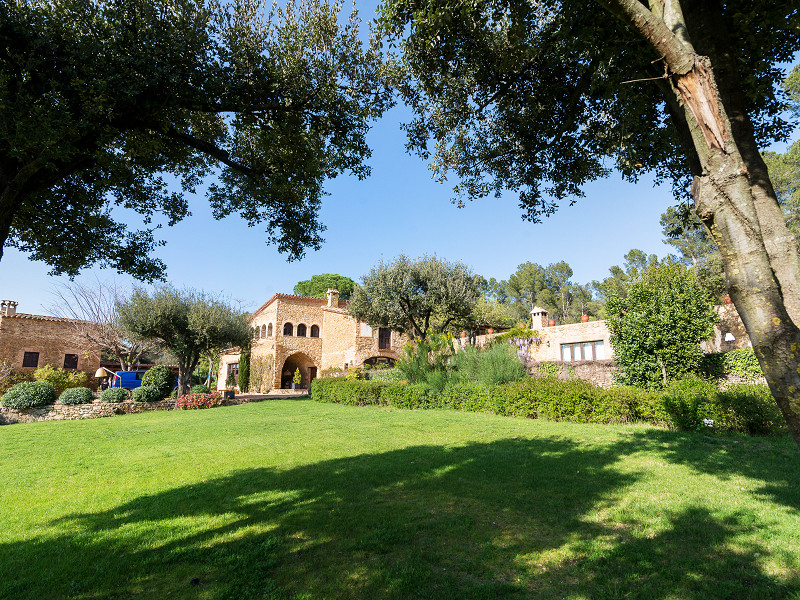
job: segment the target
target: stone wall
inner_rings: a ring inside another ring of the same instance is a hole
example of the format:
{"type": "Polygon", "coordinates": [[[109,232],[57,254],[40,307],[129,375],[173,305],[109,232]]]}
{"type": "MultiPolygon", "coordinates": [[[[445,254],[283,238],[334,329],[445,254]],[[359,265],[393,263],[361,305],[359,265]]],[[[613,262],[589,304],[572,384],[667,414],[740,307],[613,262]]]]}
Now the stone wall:
{"type": "MultiPolygon", "coordinates": [[[[548,361],[548,365],[556,365],[557,371],[557,377],[562,380],[581,379],[603,388],[611,388],[614,382],[614,371],[617,369],[612,360],[603,360],[599,361],[582,361],[578,362],[548,361]]],[[[541,363],[531,361],[528,365],[529,372],[535,376],[546,376],[550,373],[538,371],[541,363]]],[[[543,370],[547,370],[547,366],[542,366],[543,370]]]]}
{"type": "Polygon", "coordinates": [[[732,304],[727,304],[716,306],[715,310],[719,318],[719,322],[715,326],[712,338],[707,342],[702,343],[701,346],[704,352],[709,353],[726,352],[734,349],[751,348],[752,344],[746,331],[743,323],[738,313],[732,304]]]}
{"type": "Polygon", "coordinates": [[[177,402],[173,399],[166,399],[159,402],[140,402],[126,401],[118,403],[108,403],[97,400],[90,404],[72,405],[62,405],[58,404],[22,410],[0,407],[0,425],[40,421],[88,419],[159,410],[173,410],[177,402]]]}

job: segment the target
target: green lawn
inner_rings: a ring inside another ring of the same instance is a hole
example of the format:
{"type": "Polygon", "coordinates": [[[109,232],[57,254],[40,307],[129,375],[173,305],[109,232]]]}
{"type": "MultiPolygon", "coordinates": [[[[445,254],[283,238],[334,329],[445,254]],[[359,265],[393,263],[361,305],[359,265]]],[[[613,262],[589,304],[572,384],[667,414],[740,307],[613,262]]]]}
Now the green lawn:
{"type": "Polygon", "coordinates": [[[0,595],[3,599],[96,598],[323,598],[540,599],[562,598],[745,599],[800,598],[800,456],[790,438],[709,437],[638,426],[571,425],[447,411],[413,411],[347,407],[303,401],[273,401],[211,410],[160,412],[87,421],[51,422],[0,427],[0,595]]]}

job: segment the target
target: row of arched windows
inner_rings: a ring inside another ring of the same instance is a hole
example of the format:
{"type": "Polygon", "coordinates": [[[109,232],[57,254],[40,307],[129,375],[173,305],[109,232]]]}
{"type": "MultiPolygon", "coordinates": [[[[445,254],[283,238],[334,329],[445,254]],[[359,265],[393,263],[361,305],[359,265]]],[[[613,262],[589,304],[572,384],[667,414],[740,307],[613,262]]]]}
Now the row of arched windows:
{"type": "MultiPolygon", "coordinates": [[[[311,325],[310,332],[306,325],[301,323],[297,325],[296,334],[297,337],[306,337],[319,338],[319,325],[311,325]]],[[[293,325],[292,323],[288,322],[284,324],[283,331],[283,336],[291,336],[295,335],[293,325]]]]}
{"type": "MultiPolygon", "coordinates": [[[[319,338],[320,329],[318,325],[311,325],[310,332],[306,325],[301,323],[297,325],[296,336],[301,337],[309,336],[313,338],[319,338]]],[[[273,324],[269,323],[253,329],[254,339],[260,339],[271,338],[273,335],[273,324]]],[[[295,336],[295,330],[292,323],[288,322],[284,324],[283,331],[283,336],[295,336]]]]}

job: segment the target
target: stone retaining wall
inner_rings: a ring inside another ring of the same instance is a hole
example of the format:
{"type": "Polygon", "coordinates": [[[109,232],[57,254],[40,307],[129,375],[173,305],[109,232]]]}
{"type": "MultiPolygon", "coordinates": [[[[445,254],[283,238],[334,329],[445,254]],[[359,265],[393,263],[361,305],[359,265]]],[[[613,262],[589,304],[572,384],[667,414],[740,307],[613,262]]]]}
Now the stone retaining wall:
{"type": "Polygon", "coordinates": [[[90,404],[72,405],[64,405],[58,404],[22,410],[0,407],[0,425],[55,420],[72,420],[96,418],[158,410],[173,410],[176,403],[174,399],[166,399],[159,402],[140,402],[126,401],[118,403],[109,403],[96,401],[90,404]]]}
{"type": "MultiPolygon", "coordinates": [[[[575,362],[553,361],[543,361],[547,364],[554,364],[558,367],[557,377],[562,380],[579,379],[587,381],[599,387],[606,388],[611,388],[614,382],[613,375],[616,368],[612,360],[602,360],[600,361],[585,361],[575,362]]],[[[535,376],[547,376],[538,371],[539,362],[528,362],[528,371],[535,376]]]]}

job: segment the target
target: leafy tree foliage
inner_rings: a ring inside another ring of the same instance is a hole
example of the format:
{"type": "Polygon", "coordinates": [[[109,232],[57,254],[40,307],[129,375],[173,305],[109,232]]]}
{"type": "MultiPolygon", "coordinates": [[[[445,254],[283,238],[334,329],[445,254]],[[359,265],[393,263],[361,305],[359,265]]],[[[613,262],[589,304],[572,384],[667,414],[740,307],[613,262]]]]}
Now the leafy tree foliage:
{"type": "Polygon", "coordinates": [[[217,297],[201,292],[190,290],[181,291],[165,286],[156,288],[152,294],[141,288],[135,288],[130,298],[118,304],[120,322],[126,328],[141,337],[155,339],[175,356],[178,362],[179,396],[191,386],[191,376],[202,355],[207,355],[213,350],[233,346],[242,346],[249,343],[251,335],[247,316],[217,297]]]}
{"type": "Polygon", "coordinates": [[[349,299],[356,284],[351,278],[336,274],[329,274],[313,275],[310,280],[299,281],[294,288],[294,294],[320,298],[326,298],[328,288],[338,290],[340,299],[349,299]]]}
{"type": "Polygon", "coordinates": [[[614,296],[625,298],[631,283],[639,277],[646,270],[659,264],[659,258],[654,254],[649,255],[638,249],[633,249],[624,255],[624,262],[622,266],[615,265],[609,268],[610,276],[599,282],[594,280],[591,284],[604,307],[600,315],[606,317],[605,303],[609,297],[614,296]]]}
{"type": "Polygon", "coordinates": [[[710,298],[719,304],[727,294],[724,272],[720,252],[711,240],[705,227],[695,213],[691,211],[685,205],[681,207],[670,207],[661,217],[662,230],[666,238],[666,243],[677,249],[680,254],[676,258],[684,265],[692,268],[699,283],[706,291],[710,298]]]}
{"type": "Polygon", "coordinates": [[[570,281],[574,271],[564,260],[544,267],[536,263],[527,262],[519,265],[516,272],[510,276],[506,284],[506,296],[509,301],[511,314],[520,322],[527,322],[531,311],[535,305],[546,309],[553,319],[561,323],[579,322],[582,315],[597,315],[599,308],[594,298],[594,289],[589,285],[584,286],[570,281]]]}
{"type": "Polygon", "coordinates": [[[414,339],[424,339],[431,330],[441,333],[451,329],[454,325],[470,321],[479,295],[479,278],[463,263],[446,261],[433,256],[424,256],[414,260],[402,255],[390,263],[381,262],[362,278],[362,284],[355,286],[347,311],[357,319],[374,327],[385,327],[402,332],[406,332],[414,339]]]}
{"type": "Polygon", "coordinates": [[[383,5],[382,26],[400,46],[409,74],[399,81],[417,116],[408,126],[410,147],[429,159],[436,178],[452,180],[459,201],[510,191],[517,194],[526,217],[534,221],[553,212],[561,200],[578,198],[584,183],[604,176],[613,168],[633,182],[644,170],[653,172],[658,180],[671,180],[682,199],[689,188],[696,212],[720,250],[729,293],[745,324],[771,390],[800,448],[800,299],[800,253],[793,235],[788,231],[759,148],[790,135],[780,65],[791,60],[800,48],[800,15],[795,2],[669,0],[645,2],[638,0],[535,0],[531,2],[477,0],[466,5],[453,0],[389,0],[383,5]]]}
{"type": "Polygon", "coordinates": [[[268,241],[293,258],[301,257],[306,247],[319,248],[324,227],[317,219],[325,179],[348,171],[362,178],[369,172],[363,161],[370,153],[365,137],[370,122],[393,102],[383,80],[380,54],[359,40],[357,14],[340,21],[338,4],[301,0],[267,11],[260,0],[217,2],[213,0],[60,0],[56,2],[13,0],[0,3],[0,181],[0,258],[3,246],[15,247],[52,266],[54,273],[76,274],[82,267],[99,263],[147,280],[163,278],[163,263],[149,254],[161,243],[154,235],[154,217],[171,225],[188,215],[187,196],[213,171],[220,177],[207,194],[216,219],[238,212],[250,226],[265,223],[268,241]],[[146,228],[130,232],[124,224],[141,218],[146,228]],[[169,188],[164,173],[178,179],[180,192],[169,188]],[[137,218],[119,212],[120,207],[139,214],[137,218]]]}
{"type": "Polygon", "coordinates": [[[703,357],[698,343],[711,337],[717,317],[710,301],[690,270],[681,264],[667,262],[648,267],[629,284],[625,297],[613,294],[607,298],[608,324],[615,362],[619,368],[619,381],[624,384],[653,388],[665,386],[669,381],[679,379],[685,374],[699,371],[703,357]]]}

